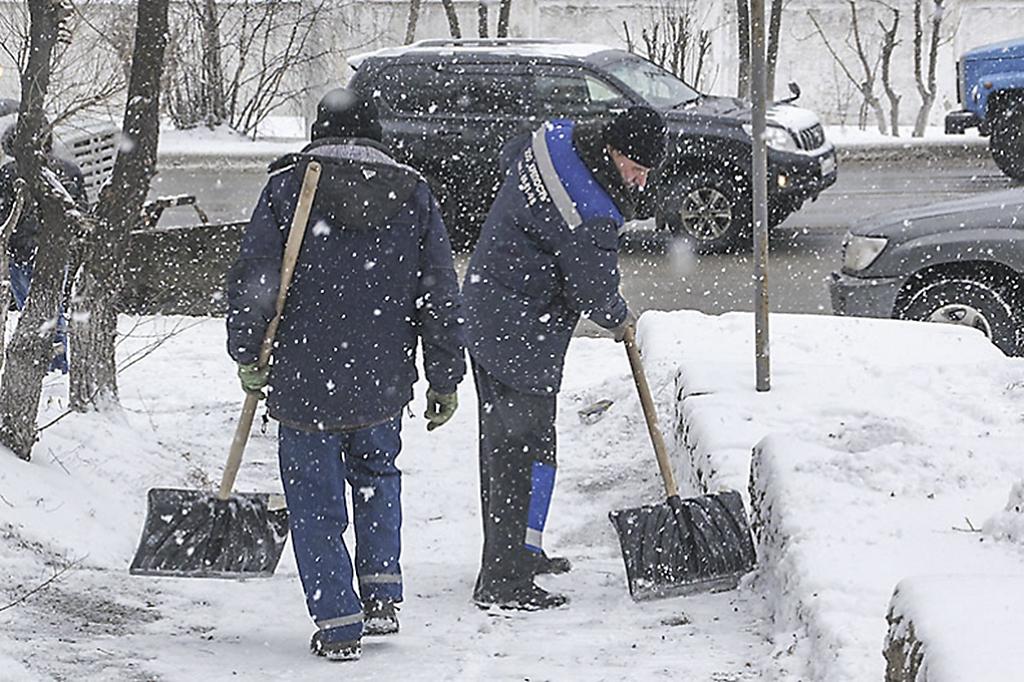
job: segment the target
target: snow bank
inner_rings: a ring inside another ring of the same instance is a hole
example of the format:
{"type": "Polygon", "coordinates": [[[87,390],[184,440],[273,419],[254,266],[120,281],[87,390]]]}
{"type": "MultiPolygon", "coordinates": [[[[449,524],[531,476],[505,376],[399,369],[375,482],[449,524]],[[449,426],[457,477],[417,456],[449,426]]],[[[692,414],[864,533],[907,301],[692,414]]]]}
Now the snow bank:
{"type": "MultiPolygon", "coordinates": [[[[772,391],[760,394],[754,391],[753,317],[739,312],[715,318],[692,312],[647,314],[642,321],[645,354],[664,372],[675,373],[677,437],[690,481],[706,489],[747,489],[749,475],[753,520],[759,532],[761,569],[757,582],[773,609],[779,655],[795,632],[802,673],[811,680],[845,681],[882,679],[887,606],[895,584],[907,576],[940,572],[987,575],[1023,572],[1019,549],[1004,543],[980,542],[970,518],[981,522],[1004,504],[1007,484],[1024,473],[1018,447],[1024,436],[1020,415],[1024,402],[1024,361],[1005,358],[977,332],[956,327],[884,320],[788,315],[771,316],[772,391]]],[[[957,612],[946,609],[947,623],[957,623],[957,612]]]]}
{"type": "Polygon", "coordinates": [[[983,575],[964,575],[917,577],[901,581],[893,594],[889,615],[890,629],[886,644],[887,668],[885,679],[890,682],[945,682],[1018,680],[1024,667],[1024,653],[1020,645],[1021,615],[1024,611],[1024,574],[1003,576],[987,573],[983,575]]]}

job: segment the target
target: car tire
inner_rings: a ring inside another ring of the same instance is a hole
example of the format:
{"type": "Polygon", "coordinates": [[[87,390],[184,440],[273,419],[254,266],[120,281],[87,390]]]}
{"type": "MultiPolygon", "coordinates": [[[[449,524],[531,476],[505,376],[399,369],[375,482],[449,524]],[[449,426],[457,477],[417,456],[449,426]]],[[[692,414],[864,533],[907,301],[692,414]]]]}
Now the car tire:
{"type": "Polygon", "coordinates": [[[690,172],[683,171],[664,195],[657,218],[658,224],[690,243],[698,253],[717,253],[734,251],[749,246],[751,235],[751,203],[747,183],[737,174],[731,174],[715,169],[706,168],[690,172]]]}
{"type": "Polygon", "coordinates": [[[1002,172],[1013,179],[1024,180],[1024,100],[1018,99],[998,109],[993,119],[989,146],[993,159],[1002,172]]]}
{"type": "Polygon", "coordinates": [[[1021,330],[1021,313],[1009,293],[1009,287],[1004,284],[998,284],[990,277],[968,278],[960,276],[922,281],[912,289],[897,306],[894,317],[901,319],[950,323],[973,327],[980,330],[1007,355],[1020,355],[1020,347],[1018,340],[1021,330]]]}

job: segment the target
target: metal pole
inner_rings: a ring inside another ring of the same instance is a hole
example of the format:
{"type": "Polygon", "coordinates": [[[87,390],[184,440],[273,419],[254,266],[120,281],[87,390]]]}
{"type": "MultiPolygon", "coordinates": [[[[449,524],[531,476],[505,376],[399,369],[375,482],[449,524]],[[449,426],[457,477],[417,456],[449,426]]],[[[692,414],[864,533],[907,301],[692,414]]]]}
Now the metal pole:
{"type": "Polygon", "coordinates": [[[765,141],[766,119],[766,93],[765,0],[751,0],[751,62],[752,70],[751,97],[753,105],[752,116],[752,132],[753,234],[755,297],[755,335],[756,391],[770,391],[769,327],[768,322],[769,301],[768,296],[768,221],[767,198],[767,158],[765,141]]]}

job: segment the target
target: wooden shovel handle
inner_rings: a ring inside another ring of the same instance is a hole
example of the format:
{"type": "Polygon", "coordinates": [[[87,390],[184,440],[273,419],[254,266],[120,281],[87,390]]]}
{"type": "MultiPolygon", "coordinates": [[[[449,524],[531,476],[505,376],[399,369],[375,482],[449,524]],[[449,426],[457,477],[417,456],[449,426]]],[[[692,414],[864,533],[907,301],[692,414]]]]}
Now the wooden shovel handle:
{"type": "MultiPolygon", "coordinates": [[[[258,366],[263,369],[269,362],[274,340],[284,308],[288,291],[304,236],[321,173],[321,164],[312,160],[307,165],[296,209],[293,216],[283,256],[280,284],[275,306],[275,315],[267,327],[259,352],[258,366]]],[[[218,494],[220,500],[226,500],[230,496],[259,402],[259,395],[249,393],[246,397],[240,418],[234,434],[218,494]]]]}
{"type": "Polygon", "coordinates": [[[678,489],[668,457],[667,449],[657,422],[657,414],[643,367],[639,351],[636,345],[635,332],[633,326],[628,326],[625,330],[623,341],[627,352],[635,384],[638,392],[648,429],[655,453],[667,496],[672,497],[678,496],[678,489]]]}

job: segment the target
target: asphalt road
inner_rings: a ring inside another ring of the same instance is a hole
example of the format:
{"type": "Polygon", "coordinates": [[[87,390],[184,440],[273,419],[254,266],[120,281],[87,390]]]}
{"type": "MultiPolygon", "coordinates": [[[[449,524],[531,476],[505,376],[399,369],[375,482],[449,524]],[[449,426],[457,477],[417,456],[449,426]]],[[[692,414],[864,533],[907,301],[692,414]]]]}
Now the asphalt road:
{"type": "MultiPolygon", "coordinates": [[[[771,310],[779,312],[830,312],[826,281],[828,274],[839,267],[842,237],[851,225],[873,214],[1006,188],[1012,185],[990,161],[947,160],[940,162],[847,162],[840,165],[838,182],[815,202],[809,204],[774,231],[770,240],[769,286],[771,310]]],[[[694,256],[679,244],[639,225],[632,228],[621,262],[624,294],[637,311],[652,309],[694,309],[709,313],[753,309],[752,258],[748,255],[694,256]]],[[[246,220],[255,202],[265,177],[261,169],[252,165],[214,168],[170,168],[159,171],[151,195],[193,193],[214,221],[246,220]]],[[[179,208],[165,218],[162,224],[188,224],[196,221],[189,208],[179,208]]],[[[580,333],[594,333],[594,329],[583,325],[580,333]]]]}

